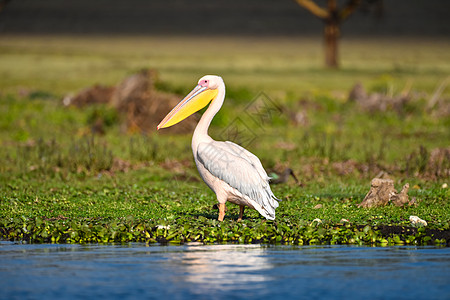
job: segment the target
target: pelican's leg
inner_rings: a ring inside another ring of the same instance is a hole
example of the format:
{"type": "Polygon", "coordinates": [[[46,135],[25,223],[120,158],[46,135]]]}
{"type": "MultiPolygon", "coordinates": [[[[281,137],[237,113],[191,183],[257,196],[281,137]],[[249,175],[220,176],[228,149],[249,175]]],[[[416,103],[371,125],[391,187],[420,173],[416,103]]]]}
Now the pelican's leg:
{"type": "Polygon", "coordinates": [[[218,219],[219,221],[223,221],[225,214],[225,203],[219,203],[219,215],[218,219]]]}
{"type": "Polygon", "coordinates": [[[245,207],[244,205],[240,205],[240,209],[239,216],[237,220],[237,221],[241,221],[242,220],[245,207]]]}

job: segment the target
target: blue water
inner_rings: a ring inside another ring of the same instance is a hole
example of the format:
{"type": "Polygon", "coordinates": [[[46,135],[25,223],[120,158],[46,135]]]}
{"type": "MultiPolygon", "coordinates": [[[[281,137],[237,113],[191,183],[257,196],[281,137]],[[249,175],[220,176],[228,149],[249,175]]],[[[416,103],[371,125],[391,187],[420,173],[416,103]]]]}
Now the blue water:
{"type": "Polygon", "coordinates": [[[5,299],[410,299],[450,299],[450,248],[416,247],[385,247],[381,248],[341,246],[300,246],[228,245],[150,246],[145,244],[109,245],[29,245],[0,242],[0,298],[5,299]]]}

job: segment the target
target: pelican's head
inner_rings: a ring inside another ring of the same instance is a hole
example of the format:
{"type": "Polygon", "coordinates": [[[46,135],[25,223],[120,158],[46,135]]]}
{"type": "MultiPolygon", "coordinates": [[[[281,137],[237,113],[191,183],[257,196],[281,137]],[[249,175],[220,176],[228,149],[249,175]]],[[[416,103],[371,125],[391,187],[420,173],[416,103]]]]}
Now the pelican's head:
{"type": "Polygon", "coordinates": [[[162,128],[169,127],[178,123],[194,113],[205,107],[209,103],[217,96],[219,87],[223,85],[223,81],[220,76],[210,75],[206,75],[201,78],[198,82],[197,86],[175,107],[171,110],[167,116],[163,119],[157,127],[158,130],[162,128]]]}

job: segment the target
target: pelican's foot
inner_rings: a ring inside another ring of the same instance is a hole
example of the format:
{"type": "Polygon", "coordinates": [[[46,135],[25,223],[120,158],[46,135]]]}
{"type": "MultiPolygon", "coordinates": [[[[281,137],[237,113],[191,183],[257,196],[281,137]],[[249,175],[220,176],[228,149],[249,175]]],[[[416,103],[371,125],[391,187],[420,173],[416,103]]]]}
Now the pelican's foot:
{"type": "Polygon", "coordinates": [[[219,203],[219,214],[218,219],[219,221],[223,221],[225,214],[225,203],[219,203]]]}
{"type": "Polygon", "coordinates": [[[243,214],[244,212],[245,206],[241,205],[240,204],[240,209],[239,216],[237,220],[239,222],[240,220],[241,222],[243,218],[243,214]]]}

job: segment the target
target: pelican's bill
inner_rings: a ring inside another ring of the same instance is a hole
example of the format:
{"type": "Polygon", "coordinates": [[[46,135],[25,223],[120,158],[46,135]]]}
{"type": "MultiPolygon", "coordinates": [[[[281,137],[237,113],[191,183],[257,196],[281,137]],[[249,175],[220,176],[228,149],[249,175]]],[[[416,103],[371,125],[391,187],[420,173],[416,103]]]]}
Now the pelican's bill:
{"type": "Polygon", "coordinates": [[[197,85],[177,106],[172,109],[169,113],[160,123],[157,127],[158,130],[162,128],[166,128],[174,125],[180,122],[191,115],[203,108],[216,97],[218,93],[217,89],[209,89],[206,87],[199,85],[197,85]]]}

